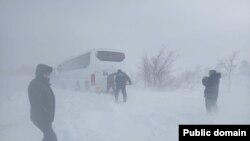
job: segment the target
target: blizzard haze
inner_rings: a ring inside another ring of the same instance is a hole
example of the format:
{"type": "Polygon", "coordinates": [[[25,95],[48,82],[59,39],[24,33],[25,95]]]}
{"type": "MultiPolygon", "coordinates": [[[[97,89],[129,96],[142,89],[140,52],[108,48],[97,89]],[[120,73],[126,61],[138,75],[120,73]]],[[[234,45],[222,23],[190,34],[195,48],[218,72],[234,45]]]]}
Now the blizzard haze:
{"type": "Polygon", "coordinates": [[[34,66],[41,62],[52,65],[56,65],[66,59],[92,48],[111,48],[124,50],[132,68],[140,63],[140,58],[145,54],[156,53],[160,49],[164,47],[174,51],[178,54],[178,65],[183,68],[199,65],[214,65],[217,60],[226,56],[233,51],[239,52],[244,59],[249,59],[248,55],[250,42],[249,38],[250,26],[249,11],[250,2],[246,0],[210,0],[205,1],[193,0],[189,1],[181,0],[160,0],[156,1],[146,0],[111,0],[103,1],[99,0],[87,1],[69,1],[63,0],[47,1],[37,1],[29,0],[21,1],[15,0],[11,1],[5,0],[0,1],[0,17],[1,21],[0,26],[1,31],[0,35],[1,39],[1,65],[8,66],[12,68],[18,67],[22,65],[34,66]]]}
{"type": "Polygon", "coordinates": [[[250,0],[244,0],[121,0],[42,0],[0,0],[0,7],[0,141],[7,141],[30,140],[35,141],[42,141],[42,133],[30,121],[30,108],[27,91],[28,84],[34,77],[34,71],[37,64],[42,63],[55,67],[67,59],[83,53],[88,50],[96,48],[116,49],[124,51],[126,55],[127,72],[132,80],[132,85],[127,87],[128,103],[114,103],[114,96],[102,93],[84,92],[75,91],[70,89],[61,89],[52,84],[56,99],[56,114],[53,126],[59,141],[167,141],[178,141],[178,124],[250,124],[250,97],[249,93],[250,77],[250,0]],[[157,55],[161,49],[174,52],[174,62],[172,70],[173,80],[170,88],[145,88],[141,75],[142,57],[146,55],[150,57],[157,55]],[[202,76],[208,75],[208,69],[218,69],[222,74],[219,93],[218,106],[219,110],[218,114],[210,115],[206,113],[204,98],[204,87],[201,83],[202,76]],[[237,54],[232,66],[233,70],[229,77],[227,69],[219,64],[226,64],[225,60],[229,59],[233,52],[237,54]]]}

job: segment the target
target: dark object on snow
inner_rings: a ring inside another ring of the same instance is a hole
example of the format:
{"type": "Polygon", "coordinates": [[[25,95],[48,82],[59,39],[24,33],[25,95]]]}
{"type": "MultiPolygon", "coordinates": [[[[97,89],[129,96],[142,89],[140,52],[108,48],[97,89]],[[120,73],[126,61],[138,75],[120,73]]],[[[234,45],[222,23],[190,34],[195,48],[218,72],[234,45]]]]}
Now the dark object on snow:
{"type": "Polygon", "coordinates": [[[57,141],[57,138],[55,132],[53,131],[52,124],[53,120],[54,122],[55,108],[55,97],[53,92],[50,86],[49,79],[50,74],[52,71],[52,67],[43,64],[39,64],[36,69],[36,75],[34,79],[30,82],[28,89],[28,95],[30,103],[30,118],[33,123],[43,132],[44,136],[43,141],[57,141]]]}
{"type": "Polygon", "coordinates": [[[209,73],[209,77],[205,77],[202,79],[202,83],[205,87],[204,95],[205,99],[206,107],[207,112],[216,112],[217,110],[217,102],[219,90],[220,79],[221,77],[221,73],[218,73],[214,70],[210,70],[209,73]]]}
{"type": "Polygon", "coordinates": [[[116,86],[115,95],[115,100],[118,101],[118,95],[120,91],[122,91],[123,97],[123,101],[126,102],[127,100],[126,86],[127,82],[128,81],[131,86],[132,83],[130,79],[127,74],[123,72],[120,70],[118,70],[115,76],[116,76],[115,79],[116,86]]]}
{"type": "Polygon", "coordinates": [[[113,73],[107,76],[107,84],[106,93],[109,93],[110,88],[112,88],[114,94],[115,90],[115,74],[117,73],[113,73]]]}

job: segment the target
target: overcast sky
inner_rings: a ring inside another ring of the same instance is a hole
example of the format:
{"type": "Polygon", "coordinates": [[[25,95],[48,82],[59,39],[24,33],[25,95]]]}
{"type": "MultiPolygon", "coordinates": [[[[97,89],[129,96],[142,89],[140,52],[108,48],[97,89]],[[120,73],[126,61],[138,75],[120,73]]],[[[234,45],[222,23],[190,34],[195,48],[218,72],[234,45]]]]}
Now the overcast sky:
{"type": "Polygon", "coordinates": [[[219,60],[227,56],[233,51],[238,51],[241,59],[246,59],[250,60],[250,0],[77,0],[11,0],[0,0],[0,67],[6,66],[12,68],[23,66],[34,66],[39,63],[45,63],[53,66],[68,58],[81,53],[92,48],[111,48],[124,50],[126,53],[128,64],[135,70],[140,62],[140,59],[143,54],[154,54],[164,47],[170,50],[174,50],[178,57],[176,65],[183,69],[193,67],[197,65],[208,66],[213,66],[219,60]]]}

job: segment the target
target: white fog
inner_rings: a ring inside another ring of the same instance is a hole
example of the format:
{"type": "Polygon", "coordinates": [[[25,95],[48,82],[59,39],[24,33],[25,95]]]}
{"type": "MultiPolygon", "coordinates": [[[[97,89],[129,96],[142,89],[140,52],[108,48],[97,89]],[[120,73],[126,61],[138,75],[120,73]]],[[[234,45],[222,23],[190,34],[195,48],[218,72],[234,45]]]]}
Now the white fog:
{"type": "Polygon", "coordinates": [[[0,137],[0,141],[11,141],[24,140],[41,141],[44,134],[30,121],[30,104],[28,94],[28,85],[35,76],[35,71],[38,64],[45,64],[51,66],[53,70],[50,81],[55,97],[55,116],[53,124],[53,128],[59,141],[165,141],[178,141],[178,125],[183,124],[250,124],[250,59],[249,55],[250,49],[250,0],[188,0],[159,0],[155,1],[149,0],[74,0],[70,1],[64,0],[45,1],[23,0],[0,0],[0,7],[0,137]],[[215,114],[206,113],[204,93],[205,88],[202,83],[202,78],[209,75],[209,70],[215,70],[221,74],[217,104],[219,111],[215,114]],[[113,94],[106,94],[106,74],[115,73],[118,69],[122,69],[131,79],[133,85],[127,85],[127,102],[121,102],[123,97],[120,91],[118,103],[113,94]],[[60,65],[64,65],[65,61],[86,53],[90,53],[89,68],[70,71],[61,73],[57,72],[60,65]],[[125,58],[119,58],[115,62],[100,59],[99,52],[112,50],[124,53],[125,58]],[[159,69],[166,58],[167,62],[163,75],[154,77],[156,71],[152,73],[146,73],[149,68],[145,68],[145,62],[150,62],[149,67],[155,66],[155,70],[159,69]],[[92,91],[92,86],[100,84],[103,90],[99,92],[92,91]],[[75,84],[79,81],[79,89],[75,90],[75,84]],[[157,55],[162,54],[158,61],[159,65],[157,67],[157,55]],[[94,73],[94,84],[91,82],[94,73]],[[101,71],[102,76],[96,72],[101,71]],[[90,80],[85,80],[85,76],[90,80]]]}

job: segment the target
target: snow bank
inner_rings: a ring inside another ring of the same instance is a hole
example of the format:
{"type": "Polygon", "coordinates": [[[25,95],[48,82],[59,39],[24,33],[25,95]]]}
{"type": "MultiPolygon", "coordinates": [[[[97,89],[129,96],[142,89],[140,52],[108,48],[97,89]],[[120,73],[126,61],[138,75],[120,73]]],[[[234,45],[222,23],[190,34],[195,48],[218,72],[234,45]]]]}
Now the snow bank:
{"type": "MultiPolygon", "coordinates": [[[[206,113],[203,95],[203,87],[201,86],[193,90],[187,91],[182,90],[170,92],[158,92],[134,88],[129,86],[127,91],[128,95],[128,103],[115,103],[113,95],[90,93],[78,92],[67,90],[53,89],[56,96],[56,114],[55,121],[53,125],[58,137],[59,141],[123,141],[164,141],[169,140],[174,141],[178,141],[178,124],[250,124],[250,113],[249,108],[250,104],[249,91],[246,85],[238,85],[229,93],[222,87],[220,92],[218,104],[219,112],[217,115],[209,115],[206,113]]],[[[37,141],[41,140],[42,136],[41,132],[29,121],[29,105],[27,93],[27,88],[30,78],[12,78],[5,80],[1,95],[0,112],[1,112],[0,121],[0,140],[5,141],[30,140],[37,141]],[[13,90],[12,86],[18,88],[13,90]]],[[[122,101],[122,97],[120,94],[120,101],[122,101]]]]}

